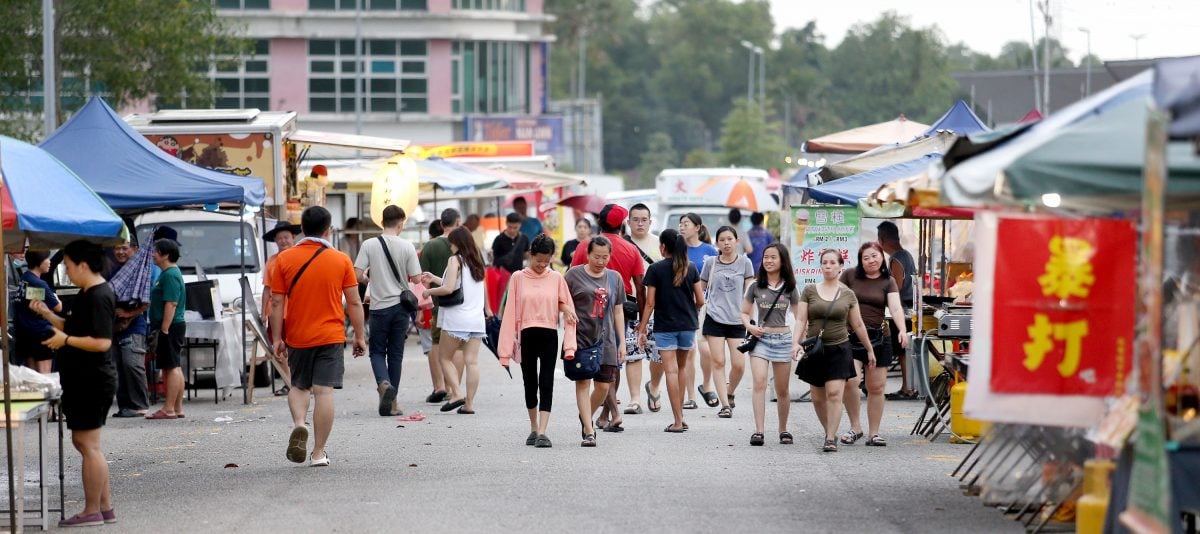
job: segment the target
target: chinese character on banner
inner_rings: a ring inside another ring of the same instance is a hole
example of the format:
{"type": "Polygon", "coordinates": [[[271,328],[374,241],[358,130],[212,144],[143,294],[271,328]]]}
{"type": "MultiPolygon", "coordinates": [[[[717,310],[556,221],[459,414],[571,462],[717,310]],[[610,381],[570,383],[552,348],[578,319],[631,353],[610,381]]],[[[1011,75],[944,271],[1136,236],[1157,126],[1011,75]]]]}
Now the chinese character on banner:
{"type": "Polygon", "coordinates": [[[802,262],[807,265],[811,265],[815,260],[815,252],[810,249],[803,249],[800,254],[802,262]]]}
{"type": "Polygon", "coordinates": [[[1101,219],[1018,219],[1000,219],[998,230],[993,327],[991,389],[997,393],[1102,396],[1122,393],[1131,367],[1134,321],[1136,234],[1129,221],[1101,219]]]}

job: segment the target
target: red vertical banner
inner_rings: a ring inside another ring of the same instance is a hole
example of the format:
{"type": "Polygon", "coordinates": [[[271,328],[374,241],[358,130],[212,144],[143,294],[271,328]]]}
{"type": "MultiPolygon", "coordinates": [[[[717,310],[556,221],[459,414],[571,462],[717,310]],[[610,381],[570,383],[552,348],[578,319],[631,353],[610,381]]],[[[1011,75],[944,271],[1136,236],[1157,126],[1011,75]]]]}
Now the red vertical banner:
{"type": "Polygon", "coordinates": [[[1104,396],[1122,393],[1131,368],[1136,288],[1136,233],[1131,222],[1105,219],[1001,218],[998,226],[993,319],[991,389],[997,393],[1104,396]]]}

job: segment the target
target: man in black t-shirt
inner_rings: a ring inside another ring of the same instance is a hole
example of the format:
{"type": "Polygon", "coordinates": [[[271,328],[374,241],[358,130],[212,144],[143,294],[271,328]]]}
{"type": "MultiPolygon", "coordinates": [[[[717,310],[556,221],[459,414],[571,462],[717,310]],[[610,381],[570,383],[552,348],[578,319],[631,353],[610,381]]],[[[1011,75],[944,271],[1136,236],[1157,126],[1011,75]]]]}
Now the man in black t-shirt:
{"type": "Polygon", "coordinates": [[[520,232],[522,217],[516,213],[510,213],[506,218],[506,229],[494,239],[492,245],[493,265],[503,268],[511,273],[515,273],[523,268],[525,259],[530,247],[530,242],[526,236],[520,232]]]}

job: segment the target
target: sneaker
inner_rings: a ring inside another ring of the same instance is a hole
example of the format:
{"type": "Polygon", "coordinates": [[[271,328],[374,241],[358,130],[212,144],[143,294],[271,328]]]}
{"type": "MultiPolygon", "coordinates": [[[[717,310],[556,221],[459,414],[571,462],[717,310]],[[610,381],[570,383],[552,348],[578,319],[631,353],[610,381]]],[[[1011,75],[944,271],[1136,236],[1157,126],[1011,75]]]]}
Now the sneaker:
{"type": "Polygon", "coordinates": [[[287,459],[295,463],[303,463],[307,454],[307,448],[308,430],[306,426],[295,426],[290,435],[286,455],[287,459]]]}
{"type": "Polygon", "coordinates": [[[321,467],[330,465],[330,460],[327,452],[322,459],[316,459],[310,455],[310,464],[309,462],[310,467],[321,467]]]}
{"type": "Polygon", "coordinates": [[[114,509],[109,508],[111,509],[101,512],[105,524],[113,524],[117,522],[114,509]]]}
{"type": "Polygon", "coordinates": [[[102,513],[99,512],[91,514],[86,514],[81,513],[66,519],[61,520],[58,524],[60,528],[78,527],[101,526],[105,523],[104,517],[102,513]]]}

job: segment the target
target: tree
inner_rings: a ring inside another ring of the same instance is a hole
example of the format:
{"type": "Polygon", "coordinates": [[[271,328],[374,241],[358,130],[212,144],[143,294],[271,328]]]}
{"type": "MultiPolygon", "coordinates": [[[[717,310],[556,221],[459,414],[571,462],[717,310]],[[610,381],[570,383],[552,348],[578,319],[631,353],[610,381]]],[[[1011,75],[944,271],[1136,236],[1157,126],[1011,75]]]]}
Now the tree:
{"type": "Polygon", "coordinates": [[[785,129],[784,142],[789,146],[797,146],[805,139],[839,130],[843,123],[833,112],[829,103],[831,82],[827,75],[829,52],[824,43],[824,36],[819,33],[815,22],[810,22],[802,28],[785,30],[779,39],[779,47],[770,54],[768,64],[777,66],[769,72],[771,76],[768,81],[769,92],[784,103],[781,115],[785,129]]]}
{"type": "MultiPolygon", "coordinates": [[[[1031,47],[1027,41],[1010,41],[1004,45],[990,68],[978,68],[974,70],[1004,70],[1027,69],[1032,68],[1032,57],[1031,47]]],[[[1068,51],[1058,40],[1051,38],[1050,42],[1051,62],[1052,68],[1070,68],[1075,66],[1066,55],[1068,51]]],[[[1045,38],[1037,40],[1037,60],[1039,69],[1043,68],[1045,38]]]]}
{"type": "Polygon", "coordinates": [[[936,119],[954,100],[959,90],[957,83],[949,76],[949,66],[942,37],[936,27],[919,29],[911,27],[907,18],[887,11],[873,23],[854,25],[833,53],[828,71],[832,84],[832,104],[837,115],[849,125],[858,126],[890,120],[903,113],[914,119],[928,122],[936,119]]]}
{"type": "Polygon", "coordinates": [[[682,165],[685,168],[708,168],[715,167],[719,165],[718,155],[708,151],[700,149],[694,149],[685,155],[682,165]]]}
{"type": "Polygon", "coordinates": [[[778,133],[778,126],[767,121],[759,106],[744,99],[739,99],[735,104],[733,110],[725,117],[722,128],[720,162],[724,165],[748,167],[767,169],[780,167],[787,150],[778,133]]]}
{"type": "Polygon", "coordinates": [[[671,137],[664,132],[655,132],[649,136],[646,152],[641,155],[641,162],[639,166],[640,176],[635,185],[652,187],[654,178],[664,169],[674,167],[678,157],[672,143],[671,137]]]}
{"type": "MultiPolygon", "coordinates": [[[[209,0],[56,0],[56,47],[57,71],[52,81],[59,89],[58,124],[66,114],[79,108],[90,94],[102,94],[114,108],[158,96],[168,100],[186,94],[190,106],[209,106],[218,89],[207,76],[209,62],[218,54],[243,55],[249,51],[249,42],[237,36],[233,27],[216,16],[215,3],[209,0]]],[[[4,88],[6,98],[0,99],[0,115],[15,119],[2,122],[0,128],[22,134],[19,122],[40,113],[41,90],[44,76],[42,70],[42,16],[39,2],[2,2],[0,5],[0,87],[4,88]]]]}

